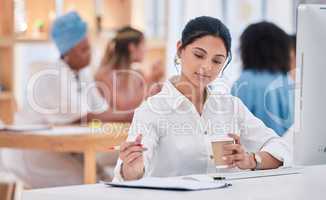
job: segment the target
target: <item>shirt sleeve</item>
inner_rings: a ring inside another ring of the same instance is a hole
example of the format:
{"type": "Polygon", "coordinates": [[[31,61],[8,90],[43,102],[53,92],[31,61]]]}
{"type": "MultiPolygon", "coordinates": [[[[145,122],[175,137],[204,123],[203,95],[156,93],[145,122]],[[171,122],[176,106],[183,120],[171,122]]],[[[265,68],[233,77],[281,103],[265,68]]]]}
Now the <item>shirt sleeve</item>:
{"type": "MultiPolygon", "coordinates": [[[[134,141],[138,134],[142,134],[142,143],[145,148],[149,149],[143,153],[144,159],[144,164],[145,170],[144,177],[149,176],[151,172],[151,162],[156,152],[156,148],[158,144],[159,137],[157,129],[154,121],[152,117],[151,118],[152,114],[149,107],[148,107],[146,101],[141,107],[136,110],[134,116],[130,129],[129,129],[127,141],[134,141]]],[[[114,175],[113,182],[119,182],[124,181],[122,177],[121,172],[122,160],[119,158],[116,166],[114,170],[114,175]]]]}
{"type": "Polygon", "coordinates": [[[239,123],[241,143],[243,144],[247,151],[252,152],[264,151],[270,153],[274,157],[280,161],[283,162],[283,166],[288,166],[292,165],[292,151],[287,141],[277,135],[273,130],[269,128],[259,119],[254,116],[246,107],[241,101],[240,99],[236,98],[237,105],[238,105],[239,123]]]}

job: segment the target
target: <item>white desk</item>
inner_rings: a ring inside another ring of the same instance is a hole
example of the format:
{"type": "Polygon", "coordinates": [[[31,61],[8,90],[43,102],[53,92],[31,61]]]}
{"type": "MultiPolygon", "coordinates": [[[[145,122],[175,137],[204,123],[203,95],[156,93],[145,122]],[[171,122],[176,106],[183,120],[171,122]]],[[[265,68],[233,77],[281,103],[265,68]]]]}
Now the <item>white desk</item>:
{"type": "Polygon", "coordinates": [[[287,175],[283,176],[260,178],[248,179],[232,181],[233,186],[225,189],[221,189],[200,191],[190,192],[150,190],[142,189],[133,189],[111,188],[101,184],[45,189],[26,191],[23,194],[23,200],[53,200],[57,199],[66,200],[72,200],[76,199],[81,200],[105,200],[109,199],[120,200],[174,200],[190,200],[194,199],[207,200],[211,199],[236,200],[311,200],[326,200],[326,165],[321,165],[319,166],[308,167],[304,169],[302,174],[287,175]]]}

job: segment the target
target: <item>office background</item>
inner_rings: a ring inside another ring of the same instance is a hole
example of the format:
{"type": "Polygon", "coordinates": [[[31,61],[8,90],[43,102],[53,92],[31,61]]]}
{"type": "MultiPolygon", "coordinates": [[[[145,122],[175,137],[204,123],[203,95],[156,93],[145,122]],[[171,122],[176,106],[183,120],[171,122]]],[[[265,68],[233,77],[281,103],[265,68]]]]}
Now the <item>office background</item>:
{"type": "Polygon", "coordinates": [[[283,28],[287,33],[291,34],[295,33],[296,25],[296,8],[299,3],[323,3],[323,0],[240,0],[203,0],[199,3],[195,0],[125,0],[121,1],[109,0],[87,0],[79,1],[57,0],[48,0],[36,3],[31,0],[15,0],[15,30],[19,37],[14,48],[14,92],[19,106],[23,107],[26,102],[26,86],[30,76],[40,69],[40,66],[53,61],[58,58],[58,53],[47,34],[52,21],[55,17],[69,10],[75,10],[80,11],[82,16],[86,19],[90,28],[93,59],[91,66],[94,71],[97,69],[105,47],[106,41],[113,35],[115,30],[120,26],[129,24],[145,32],[147,38],[150,42],[149,46],[161,52],[161,56],[164,60],[168,76],[177,73],[173,62],[175,55],[175,45],[181,34],[181,29],[188,20],[197,16],[206,15],[217,17],[227,24],[232,33],[233,41],[232,49],[234,56],[232,63],[225,74],[230,83],[237,79],[240,73],[241,69],[238,50],[238,40],[239,36],[243,30],[248,24],[264,20],[271,21],[283,28]],[[42,26],[41,34],[35,31],[37,26],[42,26]],[[101,18],[101,27],[98,27],[97,19],[101,18]],[[127,10],[128,12],[119,12],[119,10],[127,10]],[[33,13],[37,10],[37,14],[33,13]]]}

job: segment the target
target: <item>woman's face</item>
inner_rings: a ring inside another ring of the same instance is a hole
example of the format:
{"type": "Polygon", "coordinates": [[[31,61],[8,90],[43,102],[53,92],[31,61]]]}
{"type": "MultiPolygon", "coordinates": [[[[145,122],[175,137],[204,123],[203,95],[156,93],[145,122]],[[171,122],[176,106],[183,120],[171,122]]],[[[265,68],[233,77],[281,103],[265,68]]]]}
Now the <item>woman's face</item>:
{"type": "MultiPolygon", "coordinates": [[[[227,57],[227,51],[223,41],[221,38],[212,36],[205,36],[195,40],[184,48],[179,51],[179,55],[181,62],[182,72],[181,76],[189,81],[194,87],[204,88],[210,83],[217,78],[223,67],[227,57]]],[[[177,46],[179,50],[181,46],[180,41],[177,46]]]]}
{"type": "Polygon", "coordinates": [[[80,70],[86,67],[90,64],[91,58],[91,50],[88,38],[85,38],[80,42],[73,48],[67,53],[66,57],[68,57],[69,63],[74,70],[80,70]]]}

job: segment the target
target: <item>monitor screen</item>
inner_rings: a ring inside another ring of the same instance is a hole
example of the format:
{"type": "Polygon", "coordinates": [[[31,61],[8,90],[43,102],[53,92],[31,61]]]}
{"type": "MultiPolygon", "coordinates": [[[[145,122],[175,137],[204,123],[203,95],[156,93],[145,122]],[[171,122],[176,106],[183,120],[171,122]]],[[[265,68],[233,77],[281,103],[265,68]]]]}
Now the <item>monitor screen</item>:
{"type": "Polygon", "coordinates": [[[295,111],[294,134],[294,163],[300,165],[305,165],[326,164],[326,5],[309,4],[299,5],[298,11],[297,38],[297,56],[296,60],[297,64],[296,77],[296,81],[297,87],[295,91],[295,111]]]}

